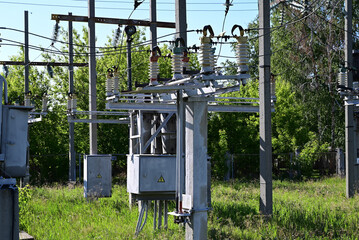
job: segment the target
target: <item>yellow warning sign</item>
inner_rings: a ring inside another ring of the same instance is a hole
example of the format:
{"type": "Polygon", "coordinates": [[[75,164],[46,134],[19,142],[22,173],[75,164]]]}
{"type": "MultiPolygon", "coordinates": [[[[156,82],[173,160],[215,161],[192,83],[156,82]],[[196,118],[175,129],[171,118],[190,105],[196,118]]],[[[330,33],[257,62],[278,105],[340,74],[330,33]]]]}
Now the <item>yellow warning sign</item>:
{"type": "Polygon", "coordinates": [[[162,175],[161,176],[158,180],[159,183],[164,183],[165,181],[165,180],[162,175]]]}

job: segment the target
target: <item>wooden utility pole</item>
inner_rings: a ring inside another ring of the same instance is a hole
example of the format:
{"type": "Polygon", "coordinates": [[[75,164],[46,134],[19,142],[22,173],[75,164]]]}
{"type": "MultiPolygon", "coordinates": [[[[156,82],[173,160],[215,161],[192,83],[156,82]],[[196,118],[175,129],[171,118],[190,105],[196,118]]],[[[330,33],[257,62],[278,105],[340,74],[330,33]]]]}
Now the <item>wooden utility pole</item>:
{"type": "MultiPolygon", "coordinates": [[[[354,172],[356,156],[354,136],[355,138],[354,119],[353,114],[354,106],[351,104],[345,104],[345,122],[346,144],[346,149],[345,153],[346,157],[346,195],[348,198],[354,196],[355,190],[354,172]]],[[[345,0],[345,10],[346,14],[345,19],[345,50],[344,48],[345,56],[345,65],[347,76],[346,87],[351,88],[353,87],[353,76],[352,67],[353,69],[352,44],[352,0],[345,0]]],[[[347,96],[348,100],[350,100],[351,96],[347,96]]]]}
{"type": "Polygon", "coordinates": [[[259,107],[260,127],[260,212],[264,215],[272,215],[273,208],[272,197],[272,154],[271,131],[271,105],[270,82],[270,10],[269,1],[258,1],[259,7],[259,93],[260,103],[259,107]]]}

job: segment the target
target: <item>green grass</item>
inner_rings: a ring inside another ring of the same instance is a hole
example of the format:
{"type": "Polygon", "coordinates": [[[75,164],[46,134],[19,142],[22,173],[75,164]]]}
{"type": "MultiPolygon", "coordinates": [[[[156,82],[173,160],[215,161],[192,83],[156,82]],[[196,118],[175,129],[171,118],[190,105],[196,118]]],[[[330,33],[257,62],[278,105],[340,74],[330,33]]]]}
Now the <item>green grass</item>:
{"type": "MultiPolygon", "coordinates": [[[[272,218],[266,219],[259,215],[259,182],[214,182],[212,186],[212,204],[213,210],[208,215],[208,239],[359,239],[359,197],[345,199],[345,180],[337,178],[328,178],[323,180],[301,182],[273,181],[273,198],[274,206],[272,218]]],[[[73,189],[61,186],[44,187],[40,188],[34,187],[20,193],[21,205],[20,228],[39,239],[133,239],[138,215],[137,206],[130,210],[128,206],[128,196],[124,185],[114,185],[112,197],[89,201],[83,198],[83,190],[80,186],[73,189]]],[[[173,218],[169,216],[169,230],[153,231],[153,215],[150,211],[146,225],[137,239],[184,239],[184,230],[172,222],[173,218]]]]}

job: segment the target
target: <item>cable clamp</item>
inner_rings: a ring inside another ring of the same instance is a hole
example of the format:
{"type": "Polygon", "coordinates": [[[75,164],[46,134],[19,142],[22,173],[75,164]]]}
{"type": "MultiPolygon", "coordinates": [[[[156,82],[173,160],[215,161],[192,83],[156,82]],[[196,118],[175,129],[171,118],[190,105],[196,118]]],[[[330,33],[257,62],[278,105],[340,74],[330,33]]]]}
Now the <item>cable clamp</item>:
{"type": "Polygon", "coordinates": [[[261,65],[258,67],[263,68],[268,68],[272,66],[268,65],[261,65]]]}
{"type": "Polygon", "coordinates": [[[190,214],[197,212],[203,212],[212,211],[213,209],[214,208],[206,207],[208,208],[198,209],[192,209],[188,212],[190,212],[190,214]]]}

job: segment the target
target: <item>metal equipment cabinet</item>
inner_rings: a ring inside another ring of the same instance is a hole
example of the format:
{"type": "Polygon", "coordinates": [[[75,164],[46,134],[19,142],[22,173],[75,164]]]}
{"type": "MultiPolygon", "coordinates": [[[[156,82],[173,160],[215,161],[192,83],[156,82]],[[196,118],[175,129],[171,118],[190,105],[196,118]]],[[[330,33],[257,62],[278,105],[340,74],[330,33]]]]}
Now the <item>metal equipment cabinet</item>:
{"type": "Polygon", "coordinates": [[[84,158],[84,197],[110,197],[112,193],[111,186],[112,188],[112,168],[111,163],[112,155],[85,155],[84,158]]]}

